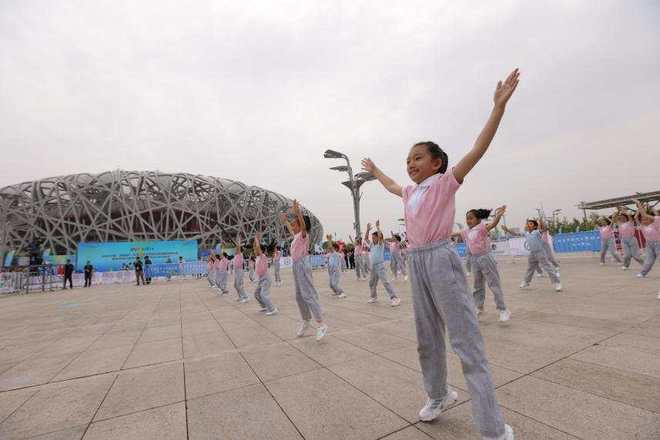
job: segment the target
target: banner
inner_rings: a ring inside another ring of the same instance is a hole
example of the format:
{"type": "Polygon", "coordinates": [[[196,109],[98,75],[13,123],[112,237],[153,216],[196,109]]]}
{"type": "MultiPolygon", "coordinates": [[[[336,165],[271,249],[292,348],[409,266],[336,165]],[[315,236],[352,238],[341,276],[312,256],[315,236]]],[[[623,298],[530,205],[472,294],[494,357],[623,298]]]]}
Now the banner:
{"type": "Polygon", "coordinates": [[[81,242],[78,246],[76,262],[76,271],[82,271],[85,264],[90,261],[97,272],[114,271],[120,270],[127,264],[132,270],[135,259],[138,255],[144,262],[144,256],[149,256],[153,264],[177,263],[180,256],[185,261],[197,261],[197,242],[193,240],[178,240],[174,241],[146,241],[124,242],[106,242],[102,243],[96,242],[81,242]]]}

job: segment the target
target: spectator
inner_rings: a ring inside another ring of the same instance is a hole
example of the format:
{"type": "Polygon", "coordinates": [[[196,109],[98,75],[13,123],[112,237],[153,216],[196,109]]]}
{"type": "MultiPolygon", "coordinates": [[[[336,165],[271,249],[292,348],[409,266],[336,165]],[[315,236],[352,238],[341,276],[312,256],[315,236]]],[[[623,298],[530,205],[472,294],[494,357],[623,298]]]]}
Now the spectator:
{"type": "Polygon", "coordinates": [[[139,256],[137,256],[133,265],[135,270],[136,280],[138,287],[140,284],[140,280],[142,280],[142,285],[144,285],[145,281],[143,269],[143,264],[139,256]]]}
{"type": "Polygon", "coordinates": [[[145,265],[145,276],[146,284],[151,284],[152,278],[152,272],[151,268],[152,262],[147,254],[147,256],[145,256],[144,267],[145,265]]]}
{"type": "Polygon", "coordinates": [[[84,267],[84,278],[85,282],[84,287],[91,287],[92,279],[93,272],[94,270],[93,266],[89,260],[85,263],[87,264],[84,267]]]}
{"type": "Polygon", "coordinates": [[[64,282],[63,289],[66,289],[66,284],[68,279],[71,290],[73,288],[72,281],[72,275],[74,271],[74,266],[68,258],[64,267],[64,282]]]}

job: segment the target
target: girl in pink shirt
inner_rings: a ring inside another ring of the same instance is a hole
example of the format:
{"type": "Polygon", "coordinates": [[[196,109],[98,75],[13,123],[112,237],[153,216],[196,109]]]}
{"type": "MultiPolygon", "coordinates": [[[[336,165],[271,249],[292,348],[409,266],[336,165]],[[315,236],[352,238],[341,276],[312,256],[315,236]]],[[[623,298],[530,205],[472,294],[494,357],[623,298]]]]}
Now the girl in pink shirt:
{"type": "Polygon", "coordinates": [[[309,256],[309,231],[311,227],[311,222],[308,216],[303,215],[299,203],[294,199],[292,212],[295,218],[290,223],[287,216],[284,212],[279,218],[294,238],[291,244],[291,257],[293,261],[292,269],[296,294],[296,300],[302,318],[302,322],[297,331],[297,336],[302,337],[311,326],[310,322],[313,316],[318,325],[317,329],[316,340],[320,341],[327,333],[328,327],[324,322],[318,294],[313,284],[311,262],[309,256]]]}
{"type": "Polygon", "coordinates": [[[629,270],[632,258],[640,264],[644,264],[640,256],[639,248],[636,236],[636,232],[637,228],[633,216],[627,213],[624,208],[620,207],[615,215],[615,219],[618,227],[619,237],[624,253],[622,270],[629,270]]]}
{"type": "Polygon", "coordinates": [[[638,208],[637,215],[641,224],[640,229],[644,235],[646,242],[645,259],[644,264],[641,270],[636,276],[640,278],[646,277],[651,270],[658,257],[660,254],[660,215],[653,215],[646,205],[641,204],[639,201],[636,201],[638,208]]]}
{"type": "Polygon", "coordinates": [[[264,312],[268,316],[276,315],[278,313],[278,309],[273,305],[270,296],[271,280],[268,271],[268,256],[262,250],[260,243],[262,235],[258,234],[255,236],[253,248],[257,256],[255,267],[256,265],[256,274],[258,278],[258,284],[254,294],[255,298],[261,307],[260,312],[264,312]]]}
{"type": "Polygon", "coordinates": [[[474,285],[473,296],[478,315],[483,313],[485,298],[485,281],[494,295],[496,307],[499,312],[499,322],[507,322],[510,318],[510,313],[506,307],[499,274],[495,260],[491,253],[491,244],[489,236],[489,232],[496,227],[505,211],[506,206],[497,208],[494,220],[490,224],[483,221],[490,216],[491,210],[485,209],[471,209],[466,214],[466,222],[469,228],[459,233],[470,252],[471,265],[474,276],[474,285]]]}
{"type": "Polygon", "coordinates": [[[223,252],[220,257],[216,259],[216,274],[217,286],[223,295],[228,293],[227,285],[228,273],[228,268],[229,262],[227,254],[223,252]]]}
{"type": "Polygon", "coordinates": [[[604,217],[598,220],[598,228],[600,235],[601,241],[600,260],[600,264],[603,265],[605,264],[605,254],[609,251],[611,255],[618,263],[623,263],[621,258],[616,251],[616,246],[614,236],[614,232],[609,219],[604,217]]]}
{"type": "Polygon", "coordinates": [[[207,267],[207,277],[210,287],[214,287],[216,286],[215,277],[215,258],[213,254],[210,254],[208,258],[207,267]]]}
{"type": "Polygon", "coordinates": [[[280,246],[276,246],[275,251],[272,258],[273,264],[275,283],[278,287],[282,285],[281,272],[281,258],[282,254],[280,246]]]}
{"type": "Polygon", "coordinates": [[[495,396],[495,391],[472,298],[468,297],[468,285],[460,258],[449,245],[455,213],[455,194],[465,177],[486,152],[497,130],[507,103],[518,83],[519,73],[516,68],[503,83],[498,81],[494,97],[494,107],[486,124],[471,150],[448,172],[448,155],[434,142],[420,142],[411,148],[407,158],[407,172],[415,184],[403,187],[387,176],[369,159],[362,160],[363,168],[375,176],[387,190],[403,199],[409,252],[409,269],[417,334],[419,359],[428,398],[419,415],[422,421],[432,421],[457,399],[457,393],[449,389],[447,383],[447,362],[444,333],[446,328],[452,348],[461,361],[472,403],[473,418],[484,440],[514,440],[512,428],[505,424],[495,396]]]}
{"type": "Polygon", "coordinates": [[[404,276],[404,280],[408,279],[407,275],[404,261],[404,257],[402,253],[401,242],[402,240],[400,235],[391,232],[391,238],[388,240],[389,244],[391,262],[391,270],[395,280],[400,272],[404,276]]]}

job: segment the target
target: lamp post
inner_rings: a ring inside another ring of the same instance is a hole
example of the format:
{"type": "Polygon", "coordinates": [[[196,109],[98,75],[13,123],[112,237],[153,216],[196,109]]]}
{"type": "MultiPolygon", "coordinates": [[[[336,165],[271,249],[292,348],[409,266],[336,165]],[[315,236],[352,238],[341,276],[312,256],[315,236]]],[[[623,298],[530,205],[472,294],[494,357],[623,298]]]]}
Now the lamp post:
{"type": "Polygon", "coordinates": [[[350,179],[341,183],[350,190],[353,202],[354,216],[354,227],[356,238],[361,237],[360,216],[359,204],[361,197],[360,188],[365,182],[376,179],[374,178],[376,177],[367,172],[361,172],[354,175],[349,159],[344,153],[329,149],[324,152],[324,158],[333,159],[344,159],[347,165],[343,165],[332,167],[329,169],[341,172],[347,172],[350,179]]]}

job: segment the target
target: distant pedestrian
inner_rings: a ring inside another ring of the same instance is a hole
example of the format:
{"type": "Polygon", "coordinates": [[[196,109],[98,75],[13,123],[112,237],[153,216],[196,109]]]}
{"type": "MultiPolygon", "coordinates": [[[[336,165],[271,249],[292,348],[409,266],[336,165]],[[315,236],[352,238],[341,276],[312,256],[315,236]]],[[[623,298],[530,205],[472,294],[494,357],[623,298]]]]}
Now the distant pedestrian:
{"type": "Polygon", "coordinates": [[[64,282],[63,289],[67,289],[66,288],[67,281],[68,279],[71,290],[73,288],[72,281],[72,275],[74,271],[74,266],[68,258],[64,267],[64,282]]]}
{"type": "Polygon", "coordinates": [[[92,279],[94,268],[89,259],[84,267],[84,278],[85,282],[84,287],[91,287],[92,279]]]}

